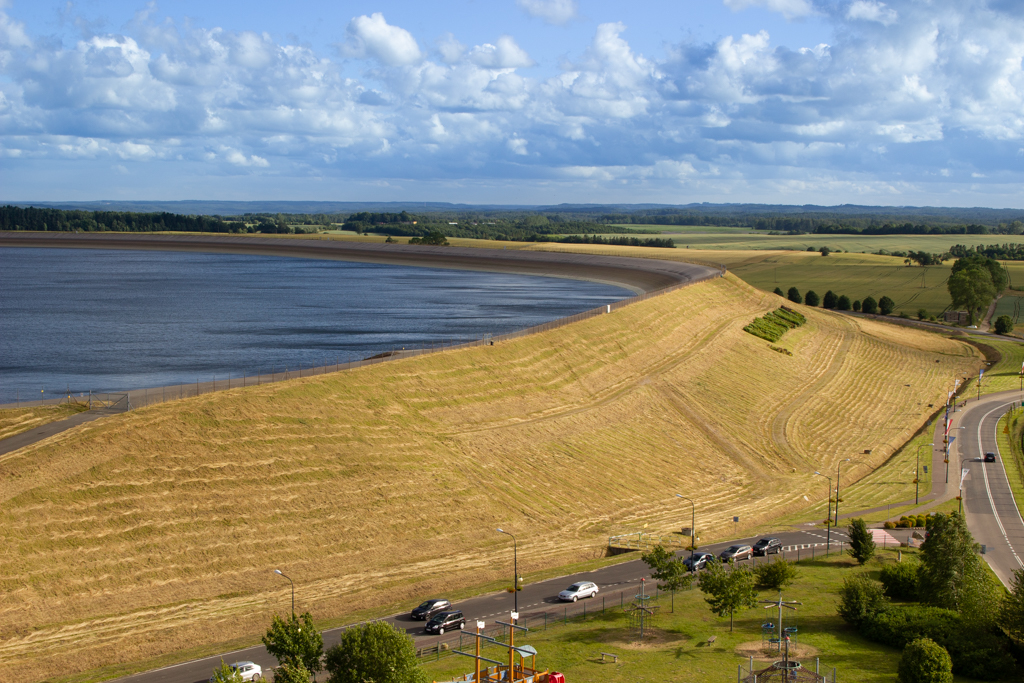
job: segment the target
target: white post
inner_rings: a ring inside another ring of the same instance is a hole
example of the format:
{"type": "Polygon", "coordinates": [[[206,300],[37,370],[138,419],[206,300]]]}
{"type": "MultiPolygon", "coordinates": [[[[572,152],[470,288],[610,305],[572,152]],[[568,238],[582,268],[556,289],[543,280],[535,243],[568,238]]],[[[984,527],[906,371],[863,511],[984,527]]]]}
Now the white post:
{"type": "Polygon", "coordinates": [[[606,307],[606,312],[609,313],[611,312],[611,307],[609,303],[606,307]]]}

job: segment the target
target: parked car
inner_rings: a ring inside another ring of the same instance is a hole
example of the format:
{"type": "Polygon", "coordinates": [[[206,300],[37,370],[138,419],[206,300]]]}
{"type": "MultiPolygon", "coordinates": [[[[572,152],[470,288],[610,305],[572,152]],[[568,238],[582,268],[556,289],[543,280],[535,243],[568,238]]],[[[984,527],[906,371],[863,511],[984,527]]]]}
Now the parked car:
{"type": "Polygon", "coordinates": [[[435,633],[442,636],[446,631],[461,630],[465,628],[465,620],[462,611],[454,610],[442,612],[435,614],[425,626],[426,633],[435,633]]]}
{"type": "Polygon", "coordinates": [[[984,462],[995,462],[996,458],[996,457],[995,453],[991,452],[986,452],[984,456],[984,462]]]}
{"type": "Polygon", "coordinates": [[[697,552],[692,555],[692,562],[691,557],[687,557],[683,562],[686,567],[691,571],[697,571],[704,568],[709,561],[713,561],[715,558],[714,554],[703,552],[697,552]]]}
{"type": "MultiPolygon", "coordinates": [[[[262,677],[262,670],[261,666],[250,661],[241,661],[229,665],[229,668],[239,673],[243,681],[259,681],[262,677]]],[[[212,676],[209,680],[212,682],[214,679],[212,676]]]]}
{"type": "Polygon", "coordinates": [[[570,601],[575,602],[581,598],[593,597],[597,595],[598,591],[598,587],[593,582],[578,582],[573,584],[558,594],[558,598],[563,601],[570,601]]]}
{"type": "Polygon", "coordinates": [[[776,538],[762,538],[753,545],[753,555],[766,556],[770,554],[778,553],[782,553],[782,544],[780,540],[776,538]]]}
{"type": "Polygon", "coordinates": [[[723,562],[733,560],[738,561],[744,559],[750,559],[753,555],[753,549],[748,545],[733,545],[720,553],[719,557],[723,562]]]}
{"type": "Polygon", "coordinates": [[[451,609],[451,604],[449,600],[443,599],[431,599],[424,602],[412,610],[411,617],[417,620],[428,620],[437,613],[451,609]]]}

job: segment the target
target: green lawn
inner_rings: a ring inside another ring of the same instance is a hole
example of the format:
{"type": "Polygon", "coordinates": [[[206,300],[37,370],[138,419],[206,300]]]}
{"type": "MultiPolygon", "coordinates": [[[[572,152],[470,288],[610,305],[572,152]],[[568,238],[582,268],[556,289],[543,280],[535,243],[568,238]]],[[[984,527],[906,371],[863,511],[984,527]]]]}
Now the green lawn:
{"type": "MultiPolygon", "coordinates": [[[[760,650],[762,640],[761,625],[768,613],[761,607],[736,614],[734,632],[729,631],[729,619],[712,615],[698,589],[676,594],[674,613],[670,611],[668,595],[662,594],[653,637],[641,644],[636,643],[623,611],[616,605],[575,620],[517,636],[516,643],[533,645],[538,651],[538,668],[561,671],[571,683],[655,681],[735,680],[738,665],[747,665],[747,652],[760,650]],[[601,662],[601,652],[619,655],[619,663],[601,662]],[[717,638],[713,645],[706,644],[710,635],[717,638]]],[[[800,659],[805,666],[813,667],[816,655],[825,669],[837,668],[837,680],[847,683],[890,683],[895,677],[900,651],[865,640],[836,615],[837,591],[844,577],[867,571],[876,574],[883,564],[895,561],[896,551],[887,549],[862,569],[847,555],[801,562],[797,581],[783,593],[784,599],[803,602],[794,616],[787,613],[784,624],[798,627],[797,643],[814,649],[800,659]]],[[[472,658],[450,656],[423,665],[429,681],[449,681],[473,670],[472,658]]],[[[500,661],[507,649],[489,644],[481,654],[500,661]]],[[[755,669],[762,668],[777,657],[755,661],[755,669]]],[[[598,611],[601,604],[594,599],[593,606],[598,611]]],[[[775,594],[761,594],[765,598],[774,598],[775,594]]],[[[917,552],[904,549],[904,554],[917,552]]]]}

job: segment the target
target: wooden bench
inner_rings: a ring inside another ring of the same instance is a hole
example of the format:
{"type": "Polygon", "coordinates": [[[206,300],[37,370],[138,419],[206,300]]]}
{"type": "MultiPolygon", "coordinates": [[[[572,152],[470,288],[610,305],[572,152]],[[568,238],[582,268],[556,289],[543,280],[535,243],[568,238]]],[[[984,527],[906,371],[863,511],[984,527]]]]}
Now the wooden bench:
{"type": "Polygon", "coordinates": [[[708,638],[706,642],[706,646],[713,646],[717,639],[717,636],[713,635],[708,638]]]}
{"type": "Polygon", "coordinates": [[[606,661],[606,657],[611,658],[616,664],[618,660],[618,656],[614,654],[601,652],[601,661],[604,662],[606,661]]]}

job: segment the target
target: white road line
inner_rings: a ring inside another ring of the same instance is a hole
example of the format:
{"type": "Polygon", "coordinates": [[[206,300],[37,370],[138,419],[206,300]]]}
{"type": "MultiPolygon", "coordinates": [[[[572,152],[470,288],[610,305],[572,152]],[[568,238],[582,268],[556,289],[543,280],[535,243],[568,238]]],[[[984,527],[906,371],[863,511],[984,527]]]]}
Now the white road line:
{"type": "MultiPolygon", "coordinates": [[[[1006,532],[995,506],[984,461],[984,449],[981,442],[981,428],[983,421],[989,417],[993,412],[1003,409],[1003,405],[986,412],[979,423],[978,432],[978,440],[979,452],[982,456],[981,461],[981,466],[987,494],[989,500],[993,515],[1008,547],[1016,560],[1019,566],[1024,567],[1024,563],[1017,554],[1009,540],[1006,532]]],[[[994,447],[998,454],[998,421],[997,419],[993,433],[995,441],[994,447]]]]}

